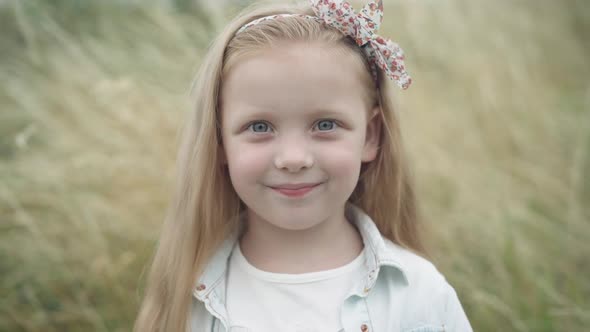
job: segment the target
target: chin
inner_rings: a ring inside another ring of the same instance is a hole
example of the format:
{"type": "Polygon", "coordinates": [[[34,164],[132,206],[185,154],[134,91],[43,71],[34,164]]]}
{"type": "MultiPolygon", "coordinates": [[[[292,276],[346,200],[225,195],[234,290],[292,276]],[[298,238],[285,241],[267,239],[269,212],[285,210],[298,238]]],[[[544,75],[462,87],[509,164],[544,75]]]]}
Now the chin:
{"type": "Polygon", "coordinates": [[[281,229],[295,231],[299,231],[312,228],[322,223],[330,214],[325,211],[319,211],[311,207],[303,207],[293,209],[287,208],[282,211],[277,211],[271,215],[268,215],[268,219],[264,218],[274,226],[281,229]]]}

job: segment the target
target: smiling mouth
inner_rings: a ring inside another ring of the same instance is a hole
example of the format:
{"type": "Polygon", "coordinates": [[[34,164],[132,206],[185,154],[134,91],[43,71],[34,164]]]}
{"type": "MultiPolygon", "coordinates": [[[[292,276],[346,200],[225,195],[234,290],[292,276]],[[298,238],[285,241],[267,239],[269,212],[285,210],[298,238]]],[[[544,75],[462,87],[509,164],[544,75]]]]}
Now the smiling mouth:
{"type": "Polygon", "coordinates": [[[296,186],[296,188],[290,189],[292,188],[278,187],[268,187],[279,193],[288,197],[302,197],[304,196],[322,184],[323,183],[317,183],[317,184],[306,186],[296,186]]]}

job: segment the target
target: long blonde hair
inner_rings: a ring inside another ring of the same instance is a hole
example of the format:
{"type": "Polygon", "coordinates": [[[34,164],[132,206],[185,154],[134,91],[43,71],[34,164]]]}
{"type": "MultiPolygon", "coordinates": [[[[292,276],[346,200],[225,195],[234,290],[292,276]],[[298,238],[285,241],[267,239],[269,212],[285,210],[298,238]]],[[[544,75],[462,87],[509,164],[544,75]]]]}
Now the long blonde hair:
{"type": "MultiPolygon", "coordinates": [[[[222,153],[219,129],[219,94],[223,78],[231,66],[243,56],[279,41],[292,40],[319,41],[357,54],[369,73],[368,63],[359,47],[349,38],[337,31],[312,20],[296,17],[266,21],[248,29],[234,37],[236,31],[244,24],[260,17],[282,13],[314,14],[309,6],[266,5],[249,8],[230,23],[212,44],[200,67],[194,87],[195,101],[194,109],[184,128],[177,160],[177,176],[173,195],[148,277],[146,290],[134,328],[135,332],[170,331],[186,331],[193,290],[196,281],[214,252],[229,233],[238,227],[236,216],[245,208],[231,185],[226,167],[222,163],[222,153]]],[[[359,181],[349,200],[372,217],[383,236],[404,247],[418,253],[424,252],[419,236],[417,208],[413,189],[401,143],[401,136],[388,79],[379,74],[376,86],[367,74],[367,92],[375,103],[380,105],[382,124],[380,150],[376,159],[362,167],[359,181]]]]}

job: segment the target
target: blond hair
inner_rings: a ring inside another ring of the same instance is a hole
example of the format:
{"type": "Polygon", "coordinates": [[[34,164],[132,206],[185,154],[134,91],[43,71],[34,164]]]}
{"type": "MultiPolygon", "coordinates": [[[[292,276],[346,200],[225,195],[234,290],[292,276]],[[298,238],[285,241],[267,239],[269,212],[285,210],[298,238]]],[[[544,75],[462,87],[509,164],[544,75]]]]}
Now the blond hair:
{"type": "Polygon", "coordinates": [[[235,32],[243,25],[260,17],[283,13],[314,15],[310,7],[266,5],[248,9],[230,23],[213,43],[202,63],[194,85],[195,99],[194,111],[185,125],[178,155],[175,189],[149,273],[146,290],[134,328],[135,332],[182,331],[187,330],[193,287],[214,252],[228,234],[238,227],[236,216],[245,208],[231,184],[227,170],[223,164],[219,123],[219,94],[224,74],[243,56],[279,42],[290,41],[316,41],[355,53],[363,64],[368,97],[380,106],[382,125],[379,153],[373,162],[363,165],[358,183],[349,200],[365,211],[375,222],[382,235],[394,242],[417,253],[425,252],[419,238],[416,202],[401,143],[401,136],[388,80],[379,74],[376,84],[371,78],[369,65],[359,47],[348,37],[313,20],[294,16],[277,20],[270,20],[251,27],[236,36],[235,32]]]}

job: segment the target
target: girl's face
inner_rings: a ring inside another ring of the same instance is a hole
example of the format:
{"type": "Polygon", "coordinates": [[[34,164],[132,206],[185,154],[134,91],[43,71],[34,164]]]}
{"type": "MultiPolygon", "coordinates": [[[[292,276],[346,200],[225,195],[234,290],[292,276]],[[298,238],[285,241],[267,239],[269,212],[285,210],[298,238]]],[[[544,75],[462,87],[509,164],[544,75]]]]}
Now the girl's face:
{"type": "Polygon", "coordinates": [[[312,44],[292,43],[282,47],[263,50],[238,61],[224,78],[221,95],[221,127],[224,155],[234,189],[249,209],[249,217],[285,230],[303,230],[316,226],[325,221],[343,216],[344,206],[357,184],[362,162],[370,162],[376,157],[380,127],[379,116],[374,116],[378,109],[369,106],[360,73],[364,69],[355,55],[312,44]]]}

